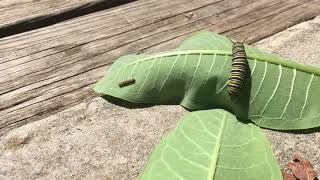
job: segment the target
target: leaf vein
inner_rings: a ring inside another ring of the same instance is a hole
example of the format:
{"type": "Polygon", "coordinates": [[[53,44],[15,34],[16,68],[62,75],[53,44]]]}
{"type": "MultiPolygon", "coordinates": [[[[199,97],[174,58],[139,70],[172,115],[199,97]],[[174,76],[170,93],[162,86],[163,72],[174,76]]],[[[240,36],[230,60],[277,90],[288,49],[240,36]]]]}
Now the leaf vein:
{"type": "Polygon", "coordinates": [[[159,63],[157,71],[155,78],[155,80],[153,82],[152,89],[154,89],[156,85],[157,80],[158,80],[160,68],[162,62],[162,58],[163,57],[159,58],[158,62],[159,60],[159,63]]]}
{"type": "Polygon", "coordinates": [[[169,144],[167,144],[168,148],[172,149],[179,157],[181,159],[188,162],[190,164],[200,168],[208,171],[209,169],[205,166],[199,163],[189,159],[185,157],[177,150],[169,144]]]}
{"type": "Polygon", "coordinates": [[[257,96],[261,88],[263,83],[266,76],[268,64],[269,63],[265,62],[264,74],[263,75],[261,82],[260,82],[257,90],[254,96],[253,95],[251,102],[250,100],[250,104],[252,104],[257,96]]]}
{"type": "Polygon", "coordinates": [[[204,128],[206,132],[212,137],[216,139],[219,138],[217,136],[210,132],[206,126],[204,124],[197,114],[194,114],[195,118],[199,121],[201,126],[202,126],[203,130],[204,128]]]}
{"type": "Polygon", "coordinates": [[[223,147],[232,148],[237,148],[242,147],[249,144],[254,140],[256,139],[253,137],[253,128],[251,128],[250,131],[250,137],[252,137],[248,140],[247,141],[247,142],[237,145],[223,145],[223,147]]]}
{"type": "Polygon", "coordinates": [[[236,168],[223,166],[222,165],[218,165],[216,166],[223,169],[234,170],[244,170],[254,168],[263,164],[265,163],[258,163],[247,167],[236,168]]]}
{"type": "MultiPolygon", "coordinates": [[[[284,60],[275,56],[268,55],[267,57],[265,53],[262,53],[263,57],[262,58],[259,54],[251,53],[253,54],[248,54],[247,57],[250,61],[251,60],[255,59],[262,62],[267,62],[272,64],[279,65],[279,64],[283,66],[296,69],[300,71],[307,71],[310,73],[317,74],[315,75],[320,75],[320,69],[312,66],[299,64],[293,61],[284,60]]],[[[149,57],[143,58],[134,62],[130,63],[123,67],[124,68],[139,63],[143,63],[141,62],[152,60],[159,57],[167,57],[185,54],[198,54],[213,55],[213,54],[225,56],[232,56],[232,55],[231,51],[219,50],[187,50],[183,51],[177,51],[169,52],[158,54],[150,55],[149,57]]]]}
{"type": "Polygon", "coordinates": [[[293,76],[291,85],[289,97],[284,109],[283,110],[282,115],[281,113],[280,119],[282,119],[286,111],[288,106],[291,101],[293,91],[296,75],[296,69],[293,69],[293,76]]]}
{"type": "Polygon", "coordinates": [[[192,79],[189,86],[188,91],[187,91],[185,96],[189,96],[188,95],[190,92],[192,88],[194,81],[194,80],[196,76],[196,74],[199,68],[200,63],[202,59],[202,54],[200,54],[199,57],[196,68],[194,71],[192,79]]]}
{"type": "Polygon", "coordinates": [[[143,82],[138,91],[138,93],[140,93],[146,82],[149,77],[151,69],[152,69],[155,63],[155,59],[152,63],[152,64],[147,73],[146,77],[143,82]]]}
{"type": "Polygon", "coordinates": [[[215,147],[214,148],[212,155],[212,161],[209,168],[212,173],[208,175],[208,176],[207,180],[211,180],[214,179],[217,165],[219,152],[220,152],[221,144],[222,139],[226,123],[227,119],[226,120],[227,114],[227,112],[225,112],[223,117],[222,120],[220,130],[218,134],[218,136],[215,147]],[[217,157],[214,157],[215,156],[217,157]]]}
{"type": "Polygon", "coordinates": [[[264,113],[267,107],[273,98],[275,94],[278,89],[282,75],[282,67],[281,65],[277,66],[279,67],[279,75],[277,83],[275,88],[272,94],[266,103],[263,109],[262,110],[261,115],[260,113],[261,117],[264,113]]]}
{"type": "Polygon", "coordinates": [[[312,73],[311,78],[307,87],[305,99],[304,104],[301,110],[300,117],[301,120],[306,104],[307,104],[307,100],[309,95],[309,91],[314,77],[314,73],[313,75],[312,73]]]}
{"type": "Polygon", "coordinates": [[[168,170],[180,179],[183,180],[185,179],[174,170],[172,168],[162,157],[161,160],[168,170]]]}
{"type": "Polygon", "coordinates": [[[180,129],[179,129],[184,137],[196,147],[200,150],[205,153],[205,155],[209,157],[210,159],[210,154],[206,151],[204,151],[206,150],[202,148],[204,147],[202,147],[188,136],[181,127],[180,129]]]}
{"type": "Polygon", "coordinates": [[[183,66],[180,73],[179,78],[180,80],[181,78],[185,68],[186,63],[188,56],[188,54],[185,54],[185,56],[183,66]]]}
{"type": "Polygon", "coordinates": [[[216,60],[216,55],[215,53],[210,67],[209,72],[208,71],[204,84],[204,87],[208,81],[210,75],[216,60]]]}
{"type": "Polygon", "coordinates": [[[180,56],[179,54],[178,57],[177,55],[174,62],[171,66],[168,74],[166,77],[166,78],[162,84],[159,91],[160,91],[161,93],[162,89],[169,78],[172,72],[173,67],[175,66],[177,61],[180,56]]]}

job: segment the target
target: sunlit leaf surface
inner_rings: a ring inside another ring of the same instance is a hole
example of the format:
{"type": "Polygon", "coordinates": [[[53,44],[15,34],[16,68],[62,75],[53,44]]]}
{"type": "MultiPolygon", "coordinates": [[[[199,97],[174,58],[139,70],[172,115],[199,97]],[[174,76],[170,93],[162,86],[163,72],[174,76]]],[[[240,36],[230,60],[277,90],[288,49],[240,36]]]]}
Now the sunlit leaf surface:
{"type": "Polygon", "coordinates": [[[253,124],[245,124],[237,120],[235,116],[221,109],[216,110],[196,111],[190,113],[181,120],[176,129],[163,139],[160,144],[156,146],[143,173],[140,177],[141,180],[222,180],[282,180],[281,172],[273,155],[270,147],[261,129],[253,124]]]}
{"type": "Polygon", "coordinates": [[[238,117],[244,119],[250,119],[260,126],[275,129],[302,129],[320,126],[320,69],[300,64],[271,55],[246,45],[246,50],[250,67],[247,80],[240,95],[232,98],[227,94],[227,83],[231,68],[231,49],[232,43],[225,37],[211,32],[201,32],[188,39],[173,51],[150,55],[131,55],[122,57],[114,63],[107,75],[94,87],[97,92],[138,103],[179,104],[191,110],[222,108],[234,113],[238,117]],[[129,78],[135,78],[135,84],[120,88],[118,83],[129,78]]]}

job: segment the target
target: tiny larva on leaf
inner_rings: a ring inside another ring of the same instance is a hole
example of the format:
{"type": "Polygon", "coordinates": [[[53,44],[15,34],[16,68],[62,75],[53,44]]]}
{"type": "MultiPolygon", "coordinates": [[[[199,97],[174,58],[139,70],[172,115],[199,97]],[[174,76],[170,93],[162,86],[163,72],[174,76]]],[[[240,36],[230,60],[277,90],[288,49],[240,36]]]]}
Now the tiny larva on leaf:
{"type": "Polygon", "coordinates": [[[120,84],[118,84],[120,88],[134,84],[136,81],[134,78],[129,78],[131,79],[124,80],[120,82],[118,83],[120,84]]]}

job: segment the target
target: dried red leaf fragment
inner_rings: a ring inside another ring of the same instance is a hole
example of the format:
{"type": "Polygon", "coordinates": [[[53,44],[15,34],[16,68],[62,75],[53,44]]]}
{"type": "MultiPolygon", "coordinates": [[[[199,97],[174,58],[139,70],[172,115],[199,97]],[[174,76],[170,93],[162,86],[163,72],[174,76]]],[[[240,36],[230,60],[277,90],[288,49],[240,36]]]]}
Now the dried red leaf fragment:
{"type": "Polygon", "coordinates": [[[284,180],[316,180],[317,178],[317,173],[314,169],[310,161],[303,159],[301,156],[295,155],[293,159],[294,162],[289,162],[288,164],[288,168],[292,170],[293,175],[282,171],[284,180]],[[292,179],[293,178],[295,179],[292,179]]]}
{"type": "Polygon", "coordinates": [[[289,173],[284,170],[282,170],[282,174],[283,180],[297,180],[294,175],[289,173]]]}

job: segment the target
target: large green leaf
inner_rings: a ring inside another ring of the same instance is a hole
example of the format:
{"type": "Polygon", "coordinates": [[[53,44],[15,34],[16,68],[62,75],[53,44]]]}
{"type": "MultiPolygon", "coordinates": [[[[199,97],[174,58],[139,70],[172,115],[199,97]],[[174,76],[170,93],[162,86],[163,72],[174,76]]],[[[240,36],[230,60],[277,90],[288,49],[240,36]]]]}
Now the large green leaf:
{"type": "Polygon", "coordinates": [[[243,88],[242,92],[239,96],[232,98],[227,94],[227,84],[229,75],[231,68],[231,48],[232,44],[226,37],[213,33],[207,32],[203,32],[195,35],[187,40],[178,48],[170,52],[161,53],[153,55],[131,55],[122,57],[114,63],[107,75],[95,86],[95,90],[100,93],[106,94],[137,103],[153,103],[160,104],[167,103],[180,104],[185,107],[192,110],[219,108],[224,108],[241,118],[253,120],[257,125],[274,129],[302,129],[320,126],[320,68],[303,65],[289,60],[284,60],[276,56],[265,53],[249,46],[245,46],[251,71],[251,76],[243,88]],[[117,85],[121,81],[132,77],[136,79],[136,84],[121,88],[117,85]]]}
{"type": "Polygon", "coordinates": [[[245,124],[237,120],[235,116],[221,109],[215,110],[197,111],[187,114],[179,123],[177,128],[161,141],[154,150],[143,173],[140,177],[141,180],[230,180],[282,180],[281,172],[274,157],[271,149],[261,129],[253,124],[245,124]]]}

